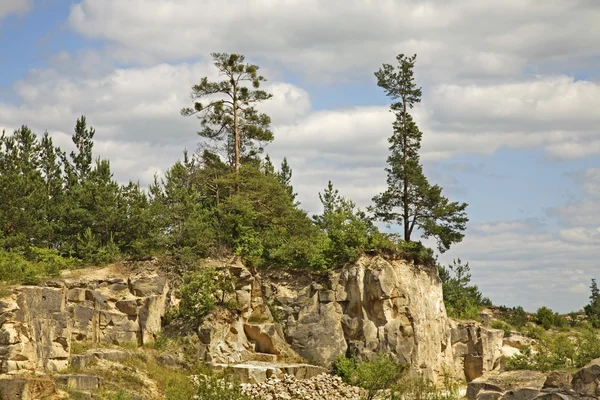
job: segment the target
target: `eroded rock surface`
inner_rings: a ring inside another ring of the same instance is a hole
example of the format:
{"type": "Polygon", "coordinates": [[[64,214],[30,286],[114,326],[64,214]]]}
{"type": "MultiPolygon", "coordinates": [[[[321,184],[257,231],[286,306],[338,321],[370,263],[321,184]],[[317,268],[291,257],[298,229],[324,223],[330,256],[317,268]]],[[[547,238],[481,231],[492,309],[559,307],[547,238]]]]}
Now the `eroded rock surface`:
{"type": "Polygon", "coordinates": [[[504,332],[501,330],[486,328],[474,322],[465,322],[451,321],[451,340],[453,356],[453,367],[456,375],[459,376],[462,370],[468,383],[488,372],[498,369],[502,355],[503,338],[504,332]]]}
{"type": "Polygon", "coordinates": [[[5,373],[20,370],[33,370],[49,372],[59,371],[68,367],[73,343],[81,342],[121,344],[133,342],[141,345],[153,339],[161,329],[161,318],[164,314],[169,300],[169,286],[166,278],[153,273],[143,273],[129,278],[104,276],[99,279],[80,278],[49,282],[42,286],[20,286],[9,296],[0,301],[0,372],[5,373]]]}

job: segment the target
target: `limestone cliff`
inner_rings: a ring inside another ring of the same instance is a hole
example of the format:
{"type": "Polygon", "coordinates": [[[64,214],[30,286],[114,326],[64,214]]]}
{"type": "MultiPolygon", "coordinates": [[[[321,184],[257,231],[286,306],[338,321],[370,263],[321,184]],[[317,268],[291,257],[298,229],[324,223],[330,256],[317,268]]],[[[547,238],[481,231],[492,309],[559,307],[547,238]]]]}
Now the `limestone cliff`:
{"type": "MultiPolygon", "coordinates": [[[[238,262],[213,261],[209,263],[235,277],[236,287],[229,299],[235,308],[219,308],[206,317],[194,334],[198,358],[217,367],[232,366],[244,382],[261,382],[273,376],[292,375],[300,379],[323,373],[339,355],[352,354],[367,358],[384,352],[410,365],[412,372],[422,374],[434,380],[445,374],[470,381],[498,367],[502,344],[502,331],[487,329],[474,322],[459,322],[448,320],[443,301],[441,283],[435,269],[417,266],[401,260],[364,256],[354,263],[338,270],[316,274],[294,271],[253,272],[238,262]]],[[[153,340],[161,330],[161,321],[167,309],[175,305],[170,283],[158,268],[146,266],[137,271],[131,266],[113,266],[72,273],[42,285],[16,287],[0,301],[0,370],[3,374],[27,371],[54,373],[70,366],[82,366],[83,355],[72,355],[74,344],[108,343],[113,344],[135,343],[141,345],[153,340]]],[[[88,358],[99,359],[112,354],[104,352],[100,356],[95,353],[85,354],[88,358]]],[[[6,378],[0,383],[0,399],[6,378]]],[[[23,385],[46,387],[24,381],[23,385]]]]}
{"type": "Polygon", "coordinates": [[[388,260],[381,256],[373,257],[364,256],[355,263],[320,276],[297,272],[278,271],[254,275],[241,266],[234,267],[238,282],[235,298],[239,308],[239,313],[228,313],[226,318],[222,315],[212,314],[200,327],[200,357],[206,361],[220,364],[245,363],[253,361],[288,362],[303,359],[328,368],[338,355],[353,354],[368,358],[378,353],[387,353],[410,365],[412,371],[434,380],[446,373],[458,378],[470,380],[498,367],[502,342],[502,331],[486,329],[475,323],[457,323],[448,319],[443,301],[441,283],[435,269],[417,266],[401,260],[388,260]]]}
{"type": "Polygon", "coordinates": [[[150,340],[161,330],[161,318],[164,314],[169,300],[169,285],[166,278],[153,273],[132,274],[129,278],[115,277],[118,272],[108,267],[86,276],[49,282],[41,286],[24,286],[16,288],[11,294],[0,301],[0,371],[6,373],[21,370],[32,370],[53,372],[68,368],[72,345],[77,342],[122,344],[132,342],[142,344],[150,340]]]}

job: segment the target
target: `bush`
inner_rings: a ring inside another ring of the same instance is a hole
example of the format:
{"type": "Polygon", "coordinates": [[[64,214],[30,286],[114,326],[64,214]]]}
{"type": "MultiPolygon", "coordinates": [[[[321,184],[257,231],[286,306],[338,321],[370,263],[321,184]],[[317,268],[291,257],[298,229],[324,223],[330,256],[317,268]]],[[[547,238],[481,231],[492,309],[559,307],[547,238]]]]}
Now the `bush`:
{"type": "Polygon", "coordinates": [[[545,331],[543,327],[535,325],[527,325],[524,329],[523,331],[524,335],[530,338],[535,339],[541,339],[545,336],[545,331]]]}
{"type": "Polygon", "coordinates": [[[354,376],[356,369],[356,363],[354,359],[350,358],[341,355],[336,358],[333,364],[333,370],[334,374],[340,376],[345,383],[349,384],[353,383],[354,376]]]}
{"type": "Polygon", "coordinates": [[[444,382],[444,390],[442,391],[431,381],[423,377],[412,377],[403,379],[399,384],[394,387],[389,399],[417,400],[457,400],[461,398],[458,392],[458,387],[450,382],[450,378],[447,376],[444,382]]]}
{"type": "Polygon", "coordinates": [[[527,314],[521,306],[517,306],[511,310],[507,311],[505,315],[505,321],[509,324],[517,329],[523,328],[528,322],[528,318],[527,314]]]}
{"type": "Polygon", "coordinates": [[[516,355],[508,359],[506,367],[508,370],[523,369],[546,371],[568,368],[579,368],[585,365],[594,359],[600,357],[600,343],[595,331],[589,330],[574,337],[570,337],[564,334],[554,335],[546,335],[539,339],[534,353],[531,348],[527,347],[523,348],[520,355],[516,355]]]}
{"type": "Polygon", "coordinates": [[[442,285],[444,301],[449,316],[464,319],[479,319],[480,311],[482,307],[491,305],[491,301],[483,296],[476,285],[470,285],[471,277],[469,263],[462,264],[460,258],[447,267],[438,264],[438,270],[442,285]]]}
{"type": "Polygon", "coordinates": [[[43,249],[30,247],[22,251],[15,249],[8,251],[4,250],[0,250],[0,281],[12,284],[38,284],[41,279],[59,276],[62,269],[71,268],[77,264],[77,260],[70,258],[62,258],[56,250],[43,249]]]}
{"type": "Polygon", "coordinates": [[[207,373],[198,376],[196,382],[197,386],[196,395],[198,399],[207,400],[251,400],[251,398],[243,393],[241,389],[240,382],[234,377],[226,371],[219,373],[214,373],[211,371],[207,371],[207,373]]]}
{"type": "Polygon", "coordinates": [[[543,326],[545,330],[551,329],[552,327],[561,328],[565,326],[566,322],[559,314],[554,312],[547,307],[543,306],[536,311],[535,318],[535,322],[539,325],[543,326]]]}
{"type": "Polygon", "coordinates": [[[421,242],[413,242],[399,241],[398,246],[398,251],[403,258],[416,264],[431,266],[435,266],[436,261],[433,250],[424,246],[421,242]]]}
{"type": "Polygon", "coordinates": [[[203,268],[196,272],[189,272],[184,275],[183,282],[180,287],[180,292],[181,300],[178,312],[178,316],[194,321],[198,321],[208,314],[217,304],[225,304],[225,299],[228,294],[234,292],[235,283],[234,278],[224,272],[220,274],[213,268],[203,268]]]}
{"type": "Polygon", "coordinates": [[[355,373],[355,385],[364,388],[367,392],[367,400],[371,400],[382,390],[390,389],[398,383],[403,374],[406,370],[407,366],[394,360],[390,356],[380,355],[368,361],[358,363],[355,373]]]}
{"type": "Polygon", "coordinates": [[[504,331],[504,335],[505,337],[509,336],[513,328],[511,325],[503,321],[498,320],[494,320],[491,324],[491,328],[496,329],[500,329],[504,331]]]}
{"type": "Polygon", "coordinates": [[[372,400],[380,391],[391,389],[399,382],[408,366],[397,361],[387,355],[379,355],[367,361],[357,361],[353,358],[349,358],[339,355],[333,363],[333,370],[335,374],[341,377],[343,381],[349,384],[361,387],[367,391],[367,400],[372,400]]]}

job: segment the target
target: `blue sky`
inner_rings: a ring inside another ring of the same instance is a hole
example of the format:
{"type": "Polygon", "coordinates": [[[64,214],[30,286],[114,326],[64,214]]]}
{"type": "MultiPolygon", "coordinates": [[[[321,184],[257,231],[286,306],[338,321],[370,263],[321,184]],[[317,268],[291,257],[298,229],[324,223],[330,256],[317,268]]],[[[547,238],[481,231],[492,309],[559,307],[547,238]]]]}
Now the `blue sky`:
{"type": "Polygon", "coordinates": [[[10,130],[25,123],[40,133],[47,129],[66,148],[76,119],[83,113],[96,128],[96,152],[110,159],[118,180],[134,179],[146,183],[180,157],[183,148],[196,149],[196,121],[182,118],[177,111],[188,103],[189,88],[203,76],[216,76],[209,59],[210,52],[239,52],[260,65],[274,99],[263,107],[273,118],[276,140],[267,149],[276,162],[287,156],[294,170],[293,182],[304,207],[311,212],[319,212],[317,192],[331,179],[337,188],[364,208],[385,185],[386,140],[392,131],[387,99],[376,85],[373,73],[383,63],[392,63],[397,53],[418,54],[416,77],[424,92],[422,103],[413,113],[424,135],[422,157],[430,181],[440,184],[451,199],[469,202],[470,223],[465,240],[440,257],[445,263],[458,256],[470,262],[475,283],[497,304],[520,305],[531,311],[544,304],[563,312],[579,309],[587,302],[589,279],[600,276],[597,261],[600,256],[600,132],[599,30],[600,5],[584,0],[543,2],[462,0],[450,3],[439,0],[385,0],[375,6],[367,0],[234,1],[225,8],[220,1],[162,0],[35,0],[4,0],[0,8],[0,126],[10,130]]]}

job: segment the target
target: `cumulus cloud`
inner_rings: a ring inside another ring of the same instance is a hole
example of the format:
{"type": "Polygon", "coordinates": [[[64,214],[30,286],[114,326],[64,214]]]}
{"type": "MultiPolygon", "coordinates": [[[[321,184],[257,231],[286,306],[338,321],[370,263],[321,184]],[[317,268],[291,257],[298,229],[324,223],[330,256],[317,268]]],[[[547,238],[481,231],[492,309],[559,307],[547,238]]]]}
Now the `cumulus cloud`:
{"type": "Polygon", "coordinates": [[[1,19],[11,14],[20,14],[25,12],[29,10],[32,6],[32,0],[3,0],[0,4],[0,19],[1,19]]]}
{"type": "Polygon", "coordinates": [[[591,168],[584,171],[570,174],[580,188],[581,197],[560,206],[547,210],[548,215],[557,218],[563,226],[575,228],[566,232],[566,235],[574,240],[588,241],[598,237],[597,228],[600,228],[600,168],[591,168]]]}
{"type": "Polygon", "coordinates": [[[361,0],[333,0],[325,3],[315,0],[231,1],[226,8],[217,0],[198,2],[190,0],[171,1],[151,0],[84,0],[71,8],[69,23],[73,30],[89,37],[108,41],[114,56],[126,61],[182,60],[204,56],[215,50],[240,51],[280,62],[312,79],[324,78],[340,81],[372,70],[398,52],[419,52],[422,69],[429,71],[432,78],[452,77],[470,80],[479,77],[495,78],[513,76],[526,69],[542,72],[551,65],[570,67],[599,53],[597,45],[600,35],[596,27],[600,11],[594,2],[589,0],[560,1],[556,0],[542,2],[514,0],[500,2],[492,0],[464,0],[449,2],[438,0],[391,0],[379,2],[375,8],[372,2],[361,0]]]}
{"type": "Polygon", "coordinates": [[[534,311],[538,307],[545,305],[560,312],[567,312],[580,309],[587,303],[589,281],[598,274],[596,266],[592,261],[600,257],[599,233],[580,229],[566,230],[559,233],[554,233],[538,220],[527,220],[503,221],[470,224],[467,235],[462,243],[456,245],[440,259],[445,264],[451,262],[452,258],[458,256],[470,262],[474,282],[478,284],[483,293],[491,298],[495,304],[504,304],[510,306],[524,305],[528,311],[534,311]]]}

